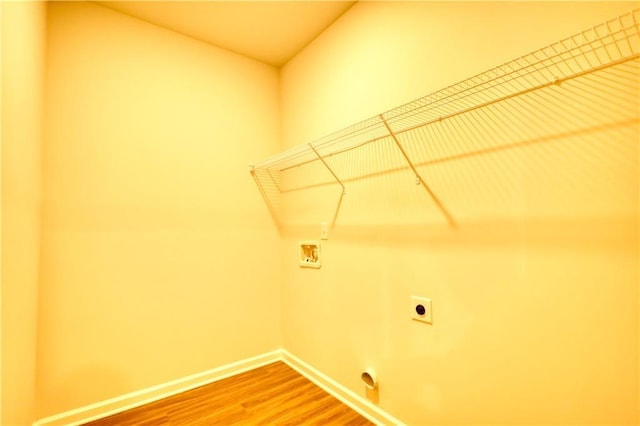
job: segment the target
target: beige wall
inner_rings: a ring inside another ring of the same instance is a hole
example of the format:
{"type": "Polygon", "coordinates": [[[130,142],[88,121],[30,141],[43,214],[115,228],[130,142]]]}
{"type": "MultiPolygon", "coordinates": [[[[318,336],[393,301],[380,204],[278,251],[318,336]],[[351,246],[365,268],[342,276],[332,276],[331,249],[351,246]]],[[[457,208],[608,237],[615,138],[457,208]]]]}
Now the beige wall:
{"type": "Polygon", "coordinates": [[[279,237],[247,168],[252,158],[274,154],[279,144],[278,70],[90,3],[51,2],[48,13],[48,67],[46,77],[46,134],[44,172],[44,208],[38,352],[38,417],[42,417],[92,403],[276,349],[281,346],[279,237]]]}
{"type": "MultiPolygon", "coordinates": [[[[365,392],[358,376],[364,367],[375,367],[380,379],[379,407],[411,424],[638,424],[638,127],[637,82],[625,92],[623,104],[635,108],[620,110],[628,121],[609,130],[586,130],[594,121],[618,118],[592,99],[596,114],[584,113],[569,124],[578,126],[576,135],[421,169],[458,220],[458,229],[451,231],[410,173],[377,175],[349,182],[335,225],[324,245],[321,270],[299,268],[295,260],[297,240],[319,238],[319,221],[331,221],[339,189],[336,185],[292,192],[282,204],[290,208],[283,240],[284,348],[363,396],[365,392]],[[409,320],[411,294],[433,298],[434,324],[430,326],[409,320]],[[325,209],[320,213],[311,211],[316,204],[325,209]]],[[[632,3],[405,3],[359,2],[284,68],[282,75],[283,139],[287,147],[304,143],[471,76],[632,9],[632,3]]],[[[341,171],[351,174],[372,166],[382,158],[399,159],[393,150],[365,148],[330,161],[341,171]]],[[[488,135],[480,123],[463,138],[451,137],[457,128],[444,123],[432,145],[444,152],[479,149],[472,133],[488,135]]],[[[531,129],[525,116],[504,126],[494,137],[508,141],[511,135],[532,135],[554,122],[550,116],[531,129]]],[[[615,109],[617,95],[605,92],[608,104],[615,109]]],[[[600,90],[567,84],[562,90],[600,90]]],[[[511,101],[507,108],[527,106],[523,101],[511,101]]],[[[541,106],[555,96],[545,99],[531,98],[541,106]]],[[[561,95],[567,111],[575,107],[561,95]]],[[[296,179],[311,179],[298,169],[296,179]]]]}
{"type": "MultiPolygon", "coordinates": [[[[2,2],[2,424],[28,424],[34,417],[37,316],[37,417],[43,417],[269,351],[281,345],[361,395],[360,369],[371,365],[380,373],[380,407],[412,424],[477,423],[634,424],[638,422],[638,147],[615,145],[621,134],[638,138],[637,126],[588,136],[598,146],[587,155],[579,150],[582,139],[566,141],[565,152],[554,147],[478,160],[470,174],[468,164],[455,164],[444,173],[426,170],[442,187],[460,226],[451,232],[423,192],[404,189],[403,177],[385,175],[352,184],[324,249],[321,270],[300,269],[295,262],[297,239],[318,238],[318,220],[329,221],[334,208],[293,218],[301,226],[285,229],[281,257],[278,233],[247,170],[247,163],[278,151],[281,120],[284,145],[294,146],[386,110],[631,9],[632,3],[516,4],[359,3],[283,69],[280,91],[277,70],[92,4],[52,2],[48,7],[46,92],[43,97],[45,5],[2,2]],[[411,293],[434,298],[434,326],[427,326],[408,320],[408,297],[411,293]],[[45,103],[44,152],[40,124],[45,103]],[[41,235],[41,189],[45,191],[41,235]],[[544,162],[527,163],[530,154],[544,162]]],[[[316,206],[322,198],[299,190],[288,206],[316,206]]],[[[354,157],[350,166],[359,168],[364,158],[354,157]]]]}
{"type": "Polygon", "coordinates": [[[42,121],[45,38],[45,5],[39,2],[2,2],[2,130],[2,262],[2,414],[0,422],[4,425],[28,425],[34,418],[36,335],[36,315],[37,303],[42,177],[41,169],[42,149],[42,121]]]}

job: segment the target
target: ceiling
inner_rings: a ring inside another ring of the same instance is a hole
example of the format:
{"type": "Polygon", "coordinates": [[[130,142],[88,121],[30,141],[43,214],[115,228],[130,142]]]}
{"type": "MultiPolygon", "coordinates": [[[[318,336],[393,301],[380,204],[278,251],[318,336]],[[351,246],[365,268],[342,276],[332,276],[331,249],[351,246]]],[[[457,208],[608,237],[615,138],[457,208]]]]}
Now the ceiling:
{"type": "Polygon", "coordinates": [[[282,66],[315,38],[355,3],[354,1],[124,1],[97,1],[96,3],[112,9],[194,38],[277,67],[282,66]]]}

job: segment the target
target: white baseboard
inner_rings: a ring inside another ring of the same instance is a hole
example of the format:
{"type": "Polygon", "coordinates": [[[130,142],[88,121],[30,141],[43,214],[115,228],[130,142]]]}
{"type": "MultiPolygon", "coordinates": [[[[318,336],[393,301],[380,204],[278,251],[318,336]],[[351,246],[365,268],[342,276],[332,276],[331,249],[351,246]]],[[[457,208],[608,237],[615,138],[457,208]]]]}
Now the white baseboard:
{"type": "Polygon", "coordinates": [[[141,406],[156,401],[251,370],[278,361],[282,361],[346,405],[374,423],[380,425],[404,425],[401,421],[393,417],[366,399],[358,395],[282,348],[274,351],[228,364],[200,373],[96,403],[38,420],[32,426],[76,426],[141,406]]]}
{"type": "Polygon", "coordinates": [[[153,402],[229,377],[281,360],[283,355],[281,349],[228,364],[203,372],[137,391],[55,415],[36,421],[32,426],[52,426],[57,425],[76,426],[153,402]]]}
{"type": "Polygon", "coordinates": [[[288,365],[349,407],[377,425],[405,425],[400,420],[390,415],[368,400],[352,391],[319,371],[310,365],[283,349],[282,352],[282,360],[288,365]]]}

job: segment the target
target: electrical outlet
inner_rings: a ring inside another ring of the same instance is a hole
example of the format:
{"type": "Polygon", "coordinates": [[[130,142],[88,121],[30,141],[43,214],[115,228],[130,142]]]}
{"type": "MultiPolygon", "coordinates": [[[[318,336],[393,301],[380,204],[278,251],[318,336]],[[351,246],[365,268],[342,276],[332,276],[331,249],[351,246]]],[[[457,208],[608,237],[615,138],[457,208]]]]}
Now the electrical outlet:
{"type": "Polygon", "coordinates": [[[428,298],[415,296],[411,296],[411,318],[415,320],[427,323],[432,324],[432,301],[428,298]]]}

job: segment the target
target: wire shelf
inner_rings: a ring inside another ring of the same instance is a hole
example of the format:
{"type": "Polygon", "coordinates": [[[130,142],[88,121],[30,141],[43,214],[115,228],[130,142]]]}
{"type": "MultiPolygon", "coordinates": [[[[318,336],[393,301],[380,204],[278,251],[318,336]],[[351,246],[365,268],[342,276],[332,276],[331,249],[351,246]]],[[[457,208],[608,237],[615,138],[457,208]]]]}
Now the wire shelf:
{"type": "MultiPolygon", "coordinates": [[[[496,113],[492,106],[516,102],[538,103],[537,108],[546,108],[549,113],[560,106],[574,105],[576,99],[561,101],[562,96],[550,90],[567,87],[575,80],[589,87],[576,95],[585,103],[599,91],[598,87],[610,87],[612,80],[623,80],[622,87],[617,95],[630,95],[630,101],[637,111],[637,95],[638,64],[640,56],[640,8],[630,12],[440,90],[307,144],[286,151],[251,166],[251,172],[279,224],[283,222],[281,195],[291,189],[278,183],[281,175],[295,168],[316,163],[328,172],[329,180],[342,187],[340,201],[348,187],[344,181],[355,178],[353,171],[340,166],[339,155],[377,143],[391,143],[397,147],[400,160],[379,166],[379,170],[401,168],[409,169],[451,226],[456,227],[454,216],[430,187],[424,178],[421,166],[426,164],[419,154],[421,146],[432,142],[428,129],[446,122],[455,122],[461,132],[477,114],[493,114],[491,118],[473,126],[487,128],[489,133],[499,133],[499,127],[508,124],[507,117],[516,113],[502,108],[496,113]],[[606,77],[593,79],[592,75],[600,75],[604,72],[610,73],[606,77]],[[549,102],[540,101],[537,95],[546,96],[549,102]]],[[[607,115],[610,122],[627,118],[623,109],[618,116],[607,115]]],[[[553,131],[562,132],[572,131],[567,124],[553,131]]],[[[584,109],[573,113],[588,115],[588,111],[584,109]]],[[[356,174],[367,175],[367,171],[359,170],[356,174]]]]}

